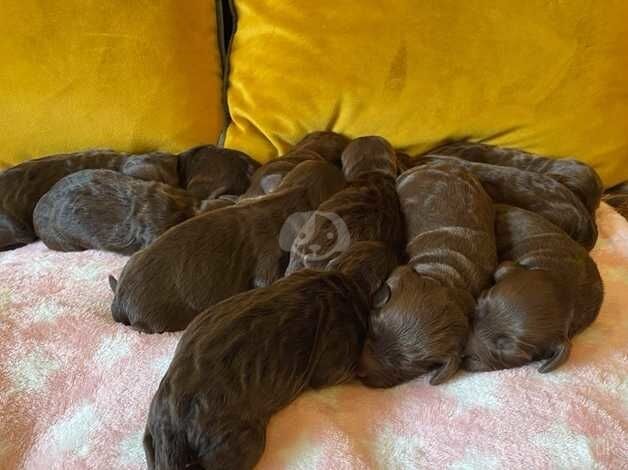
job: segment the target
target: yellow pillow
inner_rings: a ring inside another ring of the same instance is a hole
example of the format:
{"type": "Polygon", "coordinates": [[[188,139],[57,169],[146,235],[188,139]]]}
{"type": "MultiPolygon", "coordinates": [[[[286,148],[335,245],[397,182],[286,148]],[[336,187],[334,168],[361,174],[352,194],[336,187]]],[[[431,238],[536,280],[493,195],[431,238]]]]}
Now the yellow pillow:
{"type": "Polygon", "coordinates": [[[225,145],[246,151],[262,160],[273,158],[311,130],[330,129],[352,136],[380,134],[408,153],[415,154],[432,147],[444,138],[465,136],[554,156],[574,156],[596,167],[608,186],[628,177],[628,3],[623,0],[550,2],[546,0],[466,0],[362,0],[358,2],[338,0],[234,0],[238,21],[230,59],[230,72],[227,98],[231,121],[226,133],[225,145]]]}
{"type": "Polygon", "coordinates": [[[0,162],[13,164],[36,156],[91,147],[105,147],[129,151],[156,149],[175,151],[200,143],[215,143],[224,121],[221,106],[221,70],[214,0],[114,0],[110,1],[62,0],[0,0],[0,137],[2,144],[0,162]]]}

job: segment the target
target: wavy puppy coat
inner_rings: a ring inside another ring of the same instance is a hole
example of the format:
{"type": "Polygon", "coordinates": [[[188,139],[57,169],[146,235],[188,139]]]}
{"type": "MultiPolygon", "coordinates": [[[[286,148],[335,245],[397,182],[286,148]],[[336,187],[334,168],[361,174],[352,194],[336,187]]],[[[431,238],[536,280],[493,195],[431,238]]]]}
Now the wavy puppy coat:
{"type": "Polygon", "coordinates": [[[323,160],[319,154],[310,150],[294,150],[289,153],[275,160],[270,161],[258,168],[252,176],[250,185],[246,192],[242,195],[241,199],[248,199],[266,195],[276,191],[285,176],[297,166],[303,162],[312,160],[319,161],[323,160]]]}
{"type": "Polygon", "coordinates": [[[462,141],[448,143],[429,152],[430,153],[457,157],[469,161],[516,168],[521,170],[545,175],[565,185],[577,196],[591,214],[594,214],[599,205],[603,190],[603,184],[598,174],[593,168],[586,164],[570,158],[549,158],[516,149],[498,147],[485,144],[462,141]]]}
{"type": "Polygon", "coordinates": [[[463,365],[467,369],[475,371],[500,369],[520,366],[536,360],[543,360],[539,372],[549,372],[567,360],[570,349],[570,339],[594,321],[598,314],[603,298],[603,285],[595,263],[584,249],[567,237],[560,229],[536,214],[514,207],[498,205],[496,220],[497,245],[501,263],[495,273],[496,284],[479,298],[474,318],[472,332],[466,349],[467,355],[463,365]]]}
{"type": "Polygon", "coordinates": [[[459,368],[469,329],[469,318],[473,310],[475,297],[488,287],[497,262],[494,228],[494,210],[492,201],[474,176],[457,166],[450,167],[425,165],[409,170],[399,177],[397,187],[406,224],[408,242],[406,250],[410,259],[407,265],[399,267],[391,274],[384,287],[388,292],[380,295],[382,299],[374,308],[371,318],[371,327],[362,357],[360,374],[365,384],[377,387],[389,387],[433,371],[430,384],[439,384],[451,377],[459,368]]]}
{"type": "Polygon", "coordinates": [[[349,139],[340,134],[328,131],[321,131],[308,134],[289,152],[280,158],[269,161],[257,170],[251,179],[251,185],[243,196],[243,199],[261,196],[275,191],[285,176],[299,164],[305,161],[322,159],[332,163],[338,163],[342,152],[349,142],[349,139]]]}
{"type": "Polygon", "coordinates": [[[452,157],[428,155],[419,159],[418,165],[424,164],[437,165],[442,163],[446,167],[453,165],[457,165],[474,174],[480,181],[487,192],[495,202],[523,208],[542,215],[549,220],[560,227],[570,236],[589,250],[595,245],[598,234],[595,220],[579,199],[564,185],[547,176],[540,174],[508,167],[466,161],[452,157]]]}
{"type": "Polygon", "coordinates": [[[0,250],[8,249],[33,242],[36,238],[32,220],[33,211],[38,201],[53,185],[66,176],[84,169],[110,169],[140,179],[156,181],[174,185],[178,184],[176,160],[173,155],[158,152],[139,155],[132,155],[106,150],[92,150],[83,152],[50,156],[24,162],[1,173],[0,174],[0,250]]]}
{"type": "MultiPolygon", "coordinates": [[[[312,174],[318,171],[328,172],[330,168],[339,173],[331,164],[321,161],[300,164],[275,194],[231,206],[198,216],[172,228],[148,247],[131,257],[124,269],[118,283],[111,282],[116,294],[111,308],[114,320],[128,324],[139,330],[151,333],[182,330],[202,310],[228,297],[247,290],[268,285],[283,276],[289,255],[280,247],[280,234],[286,221],[296,223],[297,219],[289,217],[296,213],[311,211],[324,199],[330,196],[344,185],[328,179],[312,179],[312,174]]],[[[289,236],[294,237],[300,227],[296,226],[287,230],[289,236]]]]}
{"type": "Polygon", "coordinates": [[[353,377],[367,329],[370,297],[396,263],[395,257],[383,244],[365,243],[338,259],[332,271],[303,270],[266,287],[236,295],[204,311],[187,328],[181,339],[172,362],[152,401],[144,438],[144,446],[149,469],[172,470],[191,468],[234,470],[251,469],[264,452],[266,427],[270,418],[308,388],[319,388],[345,382],[353,377]]]}
{"type": "Polygon", "coordinates": [[[82,170],[60,180],[40,199],[34,210],[33,219],[35,231],[48,248],[59,251],[78,251],[90,249],[106,250],[129,255],[147,246],[168,229],[194,216],[197,201],[185,191],[162,183],[139,180],[110,170],[82,170]]]}
{"type": "Polygon", "coordinates": [[[199,199],[214,199],[224,195],[241,195],[248,189],[252,175],[259,168],[260,164],[242,152],[224,148],[219,148],[213,145],[205,145],[190,149],[178,155],[179,185],[195,197],[199,199]]]}
{"type": "Polygon", "coordinates": [[[363,137],[354,140],[347,146],[342,155],[343,172],[348,183],[347,187],[320,205],[318,209],[305,224],[297,236],[291,249],[290,262],[285,274],[294,272],[305,267],[319,269],[325,266],[328,262],[356,241],[383,241],[394,249],[401,251],[404,241],[403,219],[395,186],[395,177],[397,170],[395,152],[385,139],[378,137],[363,137]]]}

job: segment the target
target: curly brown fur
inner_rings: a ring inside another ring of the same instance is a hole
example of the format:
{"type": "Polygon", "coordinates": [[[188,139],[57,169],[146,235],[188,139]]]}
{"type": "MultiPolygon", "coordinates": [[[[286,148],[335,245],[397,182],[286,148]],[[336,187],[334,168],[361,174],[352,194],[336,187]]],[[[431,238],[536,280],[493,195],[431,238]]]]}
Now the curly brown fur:
{"type": "Polygon", "coordinates": [[[408,242],[406,249],[409,259],[408,265],[397,268],[386,282],[380,303],[376,304],[371,317],[371,327],[362,358],[360,375],[366,385],[379,387],[392,386],[433,371],[430,384],[439,384],[447,380],[458,370],[468,332],[468,319],[474,308],[474,297],[488,286],[497,262],[494,228],[494,211],[492,202],[475,176],[456,166],[426,165],[407,171],[398,178],[397,189],[406,223],[408,242]]]}
{"type": "Polygon", "coordinates": [[[613,207],[626,219],[628,220],[628,182],[624,182],[611,188],[604,193],[602,200],[613,207]]]}
{"type": "Polygon", "coordinates": [[[593,168],[586,164],[570,158],[549,158],[516,149],[499,147],[480,143],[474,143],[466,141],[457,141],[448,143],[433,150],[428,153],[458,157],[465,160],[495,165],[511,167],[526,171],[542,174],[552,178],[568,187],[582,202],[590,214],[594,214],[599,205],[603,190],[603,184],[598,174],[593,168]]]}
{"type": "Polygon", "coordinates": [[[596,265],[584,249],[565,235],[563,231],[538,215],[518,208],[497,205],[496,225],[498,250],[501,263],[495,273],[495,285],[481,295],[478,301],[463,366],[472,371],[493,370],[520,366],[536,360],[544,360],[538,370],[547,373],[567,361],[570,349],[570,339],[594,321],[599,311],[603,298],[603,285],[596,265]]]}
{"type": "Polygon", "coordinates": [[[199,199],[217,198],[223,195],[241,195],[248,189],[252,175],[259,168],[260,164],[242,152],[224,148],[219,148],[213,145],[203,145],[188,150],[178,155],[178,169],[181,187],[187,190],[190,194],[199,199]]]}
{"type": "MultiPolygon", "coordinates": [[[[304,167],[298,166],[288,180],[274,194],[261,198],[242,202],[198,216],[172,228],[151,245],[130,258],[121,275],[112,306],[113,318],[139,330],[152,333],[181,330],[202,310],[239,292],[268,285],[283,275],[289,256],[280,243],[283,238],[286,251],[303,221],[296,215],[313,210],[323,200],[345,185],[343,181],[336,183],[324,178],[318,179],[312,176],[313,167],[309,165],[304,167]]],[[[320,160],[319,165],[334,168],[331,164],[320,160]]]]}
{"type": "Polygon", "coordinates": [[[417,166],[424,164],[436,165],[441,164],[446,166],[457,165],[472,173],[479,179],[486,191],[495,202],[516,206],[540,214],[563,229],[566,233],[589,250],[595,245],[598,234],[595,219],[576,196],[564,185],[545,175],[513,168],[481,163],[469,162],[452,157],[429,155],[419,159],[417,166]]]}
{"type": "Polygon", "coordinates": [[[252,176],[250,185],[246,192],[242,195],[242,199],[248,199],[265,195],[276,191],[284,177],[300,163],[311,160],[323,160],[319,154],[311,150],[303,149],[305,150],[294,150],[287,154],[277,159],[269,161],[257,169],[252,176]]]}
{"type": "Polygon", "coordinates": [[[172,470],[191,468],[241,470],[253,468],[264,451],[266,428],[270,418],[308,388],[319,388],[345,382],[353,377],[368,324],[369,298],[397,261],[384,245],[374,244],[357,252],[358,261],[351,252],[339,261],[334,271],[303,270],[266,287],[236,295],[206,310],[189,325],[181,339],[172,362],[151,403],[144,439],[144,445],[149,469],[172,470]]]}
{"type": "Polygon", "coordinates": [[[34,210],[33,221],[35,232],[48,248],[59,251],[78,251],[90,249],[99,249],[129,255],[147,246],[168,229],[193,216],[197,201],[183,190],[162,183],[139,180],[110,170],[82,170],[60,180],[40,199],[34,210]]]}
{"type": "Polygon", "coordinates": [[[322,158],[331,163],[339,163],[342,153],[349,143],[350,139],[344,135],[329,131],[316,131],[308,134],[300,141],[295,145],[294,150],[309,150],[319,154],[322,158]]]}
{"type": "Polygon", "coordinates": [[[285,274],[289,274],[305,267],[320,269],[336,256],[350,247],[353,242],[374,240],[386,242],[394,249],[401,251],[404,243],[403,220],[395,187],[395,179],[396,169],[394,152],[386,141],[378,137],[369,137],[353,140],[342,154],[343,170],[347,181],[351,181],[346,188],[322,203],[301,229],[291,249],[290,262],[285,274]],[[364,166],[359,160],[363,156],[364,166]]]}
{"type": "Polygon", "coordinates": [[[177,175],[176,160],[173,155],[157,152],[139,155],[133,155],[101,149],[45,157],[24,162],[7,170],[0,174],[0,250],[5,250],[33,242],[36,238],[32,220],[33,211],[38,201],[53,185],[66,176],[84,169],[109,169],[141,179],[158,181],[168,184],[177,184],[178,179],[177,175]]]}

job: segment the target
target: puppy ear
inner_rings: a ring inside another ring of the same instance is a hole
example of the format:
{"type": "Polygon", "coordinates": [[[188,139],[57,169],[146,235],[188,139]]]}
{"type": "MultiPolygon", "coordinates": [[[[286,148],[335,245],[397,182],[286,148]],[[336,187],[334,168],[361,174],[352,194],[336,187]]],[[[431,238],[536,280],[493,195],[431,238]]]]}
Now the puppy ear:
{"type": "Polygon", "coordinates": [[[494,278],[495,282],[500,282],[504,276],[519,268],[519,267],[515,262],[511,261],[504,261],[498,265],[496,269],[494,274],[494,278]]]}
{"type": "Polygon", "coordinates": [[[372,305],[373,308],[380,308],[384,306],[390,299],[391,295],[391,290],[387,283],[383,283],[375,293],[373,296],[372,305]]]}
{"type": "Polygon", "coordinates": [[[265,194],[271,193],[277,189],[283,179],[283,175],[279,174],[269,174],[261,178],[260,185],[265,194]]]}
{"type": "Polygon", "coordinates": [[[571,345],[570,341],[567,339],[559,344],[555,346],[552,352],[552,355],[542,363],[538,370],[541,373],[546,373],[554,370],[565,362],[568,358],[570,353],[571,345]]]}
{"type": "Polygon", "coordinates": [[[429,383],[432,385],[438,385],[443,383],[452,377],[456,373],[459,368],[460,363],[460,359],[457,355],[449,358],[440,366],[436,369],[430,379],[429,383]]]}
{"type": "Polygon", "coordinates": [[[110,287],[114,294],[116,293],[118,281],[111,275],[110,274],[108,278],[110,287]]]}

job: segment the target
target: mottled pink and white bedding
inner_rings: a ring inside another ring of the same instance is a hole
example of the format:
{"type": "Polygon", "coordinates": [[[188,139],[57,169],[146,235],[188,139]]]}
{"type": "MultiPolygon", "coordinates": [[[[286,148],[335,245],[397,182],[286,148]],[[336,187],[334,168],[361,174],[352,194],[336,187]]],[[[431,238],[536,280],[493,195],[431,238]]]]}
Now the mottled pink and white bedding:
{"type": "MultiPolygon", "coordinates": [[[[358,383],[305,394],[271,421],[266,450],[258,469],[482,469],[628,469],[628,223],[606,205],[599,210],[600,239],[593,253],[606,284],[606,298],[597,323],[575,339],[570,361],[554,373],[541,375],[531,366],[508,371],[474,374],[459,373],[452,382],[433,388],[423,378],[391,390],[369,390],[358,383]]],[[[0,469],[145,469],[141,440],[149,401],[171,359],[179,334],[142,335],[112,321],[109,310],[112,297],[106,276],[119,273],[126,258],[96,251],[68,254],[50,251],[39,243],[0,255],[0,469]]]]}

